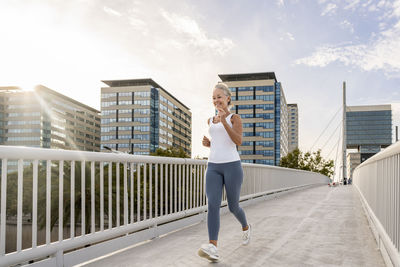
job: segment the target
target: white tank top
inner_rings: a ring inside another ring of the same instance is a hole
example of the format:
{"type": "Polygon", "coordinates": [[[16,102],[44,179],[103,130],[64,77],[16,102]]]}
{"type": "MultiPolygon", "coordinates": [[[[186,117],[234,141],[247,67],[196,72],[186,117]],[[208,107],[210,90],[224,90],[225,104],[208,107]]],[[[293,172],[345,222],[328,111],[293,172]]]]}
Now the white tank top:
{"type": "MultiPolygon", "coordinates": [[[[213,123],[213,118],[211,116],[209,126],[209,133],[211,137],[210,144],[210,152],[208,162],[217,163],[223,163],[241,160],[236,148],[236,145],[231,139],[221,122],[213,123]]],[[[232,124],[230,120],[233,114],[233,112],[226,117],[227,124],[232,128],[232,124]]]]}

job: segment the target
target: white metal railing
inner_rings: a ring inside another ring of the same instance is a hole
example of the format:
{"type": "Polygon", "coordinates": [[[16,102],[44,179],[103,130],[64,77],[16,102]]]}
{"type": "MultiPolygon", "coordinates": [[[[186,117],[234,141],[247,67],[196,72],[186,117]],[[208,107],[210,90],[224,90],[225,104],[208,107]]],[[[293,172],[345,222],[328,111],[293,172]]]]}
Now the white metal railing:
{"type": "MultiPolygon", "coordinates": [[[[0,247],[0,266],[6,266],[49,257],[55,258],[54,264],[67,266],[78,260],[66,262],[68,252],[90,245],[106,242],[114,238],[120,238],[142,230],[175,222],[179,219],[188,218],[197,214],[203,215],[207,209],[204,182],[207,161],[190,159],[75,151],[6,146],[0,146],[1,172],[0,247]],[[31,234],[23,234],[23,228],[30,228],[31,234]],[[16,228],[16,233],[12,234],[11,228],[16,228]],[[16,239],[16,244],[11,242],[16,239]]],[[[317,184],[328,184],[328,177],[316,173],[284,168],[254,164],[243,164],[244,178],[241,194],[241,202],[276,192],[317,184]]],[[[224,193],[222,206],[226,205],[226,197],[224,193]]]]}
{"type": "Polygon", "coordinates": [[[369,220],[373,228],[375,237],[381,250],[383,257],[388,265],[400,266],[400,169],[400,142],[397,142],[358,166],[354,171],[353,176],[353,182],[360,194],[365,208],[369,216],[369,220]]]}

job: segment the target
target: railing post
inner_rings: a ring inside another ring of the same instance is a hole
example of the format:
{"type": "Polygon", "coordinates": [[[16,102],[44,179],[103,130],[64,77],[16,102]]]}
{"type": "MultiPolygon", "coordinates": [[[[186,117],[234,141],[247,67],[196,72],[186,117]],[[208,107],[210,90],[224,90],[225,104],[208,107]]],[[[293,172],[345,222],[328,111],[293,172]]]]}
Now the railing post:
{"type": "Polygon", "coordinates": [[[1,202],[0,229],[0,256],[4,256],[5,255],[5,251],[6,231],[5,232],[6,226],[6,215],[7,185],[7,164],[8,160],[6,159],[2,159],[2,168],[1,193],[1,202]]]}
{"type": "Polygon", "coordinates": [[[56,266],[59,267],[64,267],[64,254],[62,250],[58,250],[56,254],[55,253],[56,261],[56,266]]]}

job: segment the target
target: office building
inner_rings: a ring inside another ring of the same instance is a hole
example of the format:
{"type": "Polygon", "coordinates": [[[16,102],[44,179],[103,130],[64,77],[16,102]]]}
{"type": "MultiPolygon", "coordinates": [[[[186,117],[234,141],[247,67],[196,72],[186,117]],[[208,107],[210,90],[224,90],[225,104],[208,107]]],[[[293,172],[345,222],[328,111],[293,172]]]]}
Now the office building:
{"type": "Polygon", "coordinates": [[[277,81],[276,77],[274,72],[265,72],[263,73],[231,74],[219,74],[221,81],[228,85],[232,93],[232,102],[234,105],[231,111],[241,116],[243,125],[243,140],[242,144],[238,149],[242,162],[263,164],[270,165],[279,165],[281,157],[285,156],[288,152],[288,111],[285,97],[281,83],[277,81]]]}
{"type": "Polygon", "coordinates": [[[153,152],[158,148],[167,148],[171,146],[178,148],[182,148],[190,157],[191,153],[191,113],[188,107],[151,79],[130,79],[128,80],[111,80],[103,81],[108,87],[101,88],[101,140],[102,151],[106,151],[106,149],[112,149],[137,155],[148,155],[153,152]]]}
{"type": "Polygon", "coordinates": [[[391,105],[371,105],[367,106],[346,106],[346,131],[347,149],[354,150],[356,152],[350,152],[347,156],[347,162],[348,166],[347,171],[347,177],[352,177],[352,173],[355,167],[377,153],[381,151],[381,149],[390,146],[392,143],[392,116],[391,105]]]}
{"type": "Polygon", "coordinates": [[[298,139],[299,141],[299,119],[298,108],[297,104],[288,104],[288,112],[289,116],[288,121],[288,128],[289,134],[288,132],[289,143],[288,148],[289,146],[288,152],[290,153],[291,152],[299,146],[298,139]]]}
{"type": "Polygon", "coordinates": [[[92,151],[100,151],[100,112],[73,99],[61,94],[42,85],[38,85],[31,91],[22,90],[18,87],[0,87],[0,145],[6,145],[25,146],[47,148],[92,151]]]}

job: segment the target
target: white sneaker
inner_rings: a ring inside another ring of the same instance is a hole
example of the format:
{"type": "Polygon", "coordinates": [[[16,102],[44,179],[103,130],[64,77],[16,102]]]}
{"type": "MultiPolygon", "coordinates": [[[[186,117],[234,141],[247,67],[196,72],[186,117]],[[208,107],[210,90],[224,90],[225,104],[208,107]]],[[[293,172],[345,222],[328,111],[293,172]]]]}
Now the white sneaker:
{"type": "Polygon", "coordinates": [[[250,241],[252,227],[251,224],[248,224],[249,227],[248,230],[243,231],[242,241],[242,245],[248,245],[248,244],[250,241]]]}
{"type": "Polygon", "coordinates": [[[203,244],[199,250],[198,251],[198,255],[201,257],[203,257],[211,261],[212,262],[218,262],[220,257],[219,257],[218,253],[217,248],[216,246],[210,243],[208,244],[203,244]]]}

